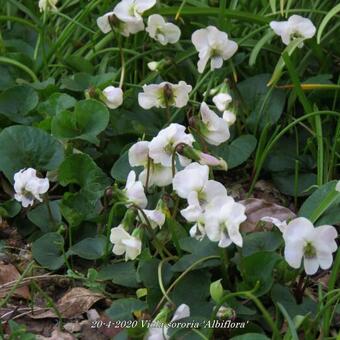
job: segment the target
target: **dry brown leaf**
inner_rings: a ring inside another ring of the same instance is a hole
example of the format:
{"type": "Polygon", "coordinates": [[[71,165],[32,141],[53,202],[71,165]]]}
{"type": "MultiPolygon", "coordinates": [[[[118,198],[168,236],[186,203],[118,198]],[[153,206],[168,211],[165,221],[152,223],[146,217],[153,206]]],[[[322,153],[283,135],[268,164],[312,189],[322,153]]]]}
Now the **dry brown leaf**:
{"type": "MultiPolygon", "coordinates": [[[[85,288],[81,287],[76,287],[68,291],[64,296],[60,298],[56,304],[56,308],[60,314],[64,318],[73,318],[78,316],[86,312],[91,308],[93,304],[100,300],[105,298],[102,294],[93,292],[85,288]]],[[[35,313],[29,316],[36,319],[49,318],[56,318],[58,317],[54,311],[51,309],[47,311],[40,313],[35,313]]]]}
{"type": "MultiPolygon", "coordinates": [[[[242,204],[246,207],[245,213],[247,216],[247,220],[240,225],[241,231],[248,232],[257,231],[259,230],[258,223],[262,218],[267,216],[276,218],[282,221],[294,218],[296,215],[289,209],[280,205],[273,203],[267,201],[262,199],[251,198],[238,202],[242,204]]],[[[271,226],[271,224],[266,222],[267,224],[271,226]]]]}
{"type": "MultiPolygon", "coordinates": [[[[14,265],[10,264],[5,264],[4,262],[0,262],[0,297],[2,298],[6,296],[9,292],[8,289],[1,289],[1,286],[4,284],[17,281],[20,277],[20,274],[14,265]]],[[[30,294],[29,290],[27,286],[22,286],[24,287],[17,288],[14,293],[14,297],[18,297],[26,299],[30,299],[30,294]]]]}

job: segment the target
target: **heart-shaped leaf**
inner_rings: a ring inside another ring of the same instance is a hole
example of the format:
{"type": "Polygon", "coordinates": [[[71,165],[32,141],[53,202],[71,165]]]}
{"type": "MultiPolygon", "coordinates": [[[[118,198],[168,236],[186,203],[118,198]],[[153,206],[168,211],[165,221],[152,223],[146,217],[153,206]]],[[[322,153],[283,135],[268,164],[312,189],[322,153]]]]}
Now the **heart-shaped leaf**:
{"type": "Polygon", "coordinates": [[[35,127],[19,126],[11,126],[0,132],[0,170],[4,172],[9,181],[13,182],[13,177],[16,172],[24,168],[32,167],[40,171],[43,170],[55,170],[63,160],[64,156],[64,152],[63,147],[59,141],[47,133],[35,127]]]}
{"type": "Polygon", "coordinates": [[[109,113],[104,104],[92,99],[90,99],[81,101],[76,104],[73,112],[65,111],[58,112],[54,117],[52,121],[52,134],[60,138],[71,139],[82,139],[90,142],[96,144],[98,143],[97,135],[105,129],[109,122],[109,113]]]}

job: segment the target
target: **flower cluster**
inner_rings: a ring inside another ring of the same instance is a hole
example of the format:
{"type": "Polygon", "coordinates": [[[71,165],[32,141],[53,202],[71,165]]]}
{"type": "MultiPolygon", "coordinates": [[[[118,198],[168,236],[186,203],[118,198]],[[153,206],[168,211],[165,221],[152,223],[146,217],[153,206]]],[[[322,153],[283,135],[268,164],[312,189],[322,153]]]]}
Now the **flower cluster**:
{"type": "MultiPolygon", "coordinates": [[[[192,147],[195,141],[192,134],[186,132],[185,126],[176,123],[172,123],[161,131],[150,141],[139,141],[130,148],[128,153],[130,166],[135,167],[144,167],[137,178],[136,173],[132,170],[128,176],[125,188],[122,192],[124,196],[123,199],[127,208],[134,208],[138,210],[137,218],[142,224],[147,225],[153,229],[160,227],[165,223],[165,214],[160,202],[154,211],[146,209],[148,202],[145,191],[152,186],[165,187],[171,184],[175,193],[181,198],[187,200],[187,207],[181,210],[182,216],[190,223],[195,223],[190,232],[191,236],[201,239],[206,235],[211,240],[218,243],[219,247],[228,247],[232,242],[242,247],[242,237],[239,230],[240,224],[246,219],[244,206],[235,202],[233,198],[227,195],[225,187],[220,183],[214,180],[209,180],[209,165],[216,166],[226,169],[225,162],[192,147]]],[[[136,235],[138,228],[131,235],[125,230],[130,228],[129,223],[123,223],[112,229],[111,240],[114,245],[113,252],[120,256],[125,248],[126,259],[134,259],[141,251],[142,242],[137,242],[136,235]]],[[[214,140],[215,134],[219,139],[220,133],[225,135],[219,142],[225,141],[229,136],[228,125],[222,118],[218,118],[225,127],[223,131],[211,132],[210,140],[214,140]]]]}

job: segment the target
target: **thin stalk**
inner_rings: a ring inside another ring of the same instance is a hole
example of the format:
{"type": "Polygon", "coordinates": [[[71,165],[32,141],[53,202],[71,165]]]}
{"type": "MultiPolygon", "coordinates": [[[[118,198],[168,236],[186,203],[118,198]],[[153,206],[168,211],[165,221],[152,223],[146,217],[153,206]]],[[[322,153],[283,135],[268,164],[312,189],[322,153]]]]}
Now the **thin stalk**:
{"type": "Polygon", "coordinates": [[[31,77],[34,82],[39,82],[39,80],[33,71],[29,68],[23,64],[13,59],[11,59],[4,57],[0,57],[0,63],[2,63],[12,65],[18,68],[19,68],[25,72],[31,77]]]}
{"type": "MultiPolygon", "coordinates": [[[[177,278],[169,287],[166,291],[166,295],[170,295],[169,294],[178,283],[182,279],[193,269],[198,265],[201,264],[201,263],[211,259],[218,259],[219,257],[220,256],[213,255],[211,256],[205,257],[198,260],[189,266],[185,271],[180,274],[177,278]]],[[[163,303],[165,299],[165,296],[163,296],[159,303],[157,305],[153,313],[154,314],[157,312],[163,303]]]]}

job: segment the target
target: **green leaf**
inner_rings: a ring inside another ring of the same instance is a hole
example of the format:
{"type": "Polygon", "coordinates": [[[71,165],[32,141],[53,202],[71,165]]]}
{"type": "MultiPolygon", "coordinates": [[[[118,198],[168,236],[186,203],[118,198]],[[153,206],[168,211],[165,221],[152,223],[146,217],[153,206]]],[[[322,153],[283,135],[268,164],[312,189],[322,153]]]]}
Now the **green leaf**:
{"type": "Polygon", "coordinates": [[[257,252],[266,251],[275,251],[281,245],[282,241],[282,237],[281,233],[277,232],[271,232],[261,232],[251,233],[247,234],[244,238],[244,243],[242,249],[242,256],[249,256],[257,252]]]}
{"type": "Polygon", "coordinates": [[[275,32],[271,29],[267,31],[267,32],[256,44],[252,50],[252,51],[249,58],[249,66],[254,66],[256,62],[257,57],[264,45],[271,41],[271,39],[275,36],[275,32]]]}
{"type": "Polygon", "coordinates": [[[97,135],[107,127],[109,120],[109,113],[105,105],[98,101],[91,99],[81,101],[76,104],[73,112],[67,111],[62,111],[58,113],[53,117],[51,129],[52,129],[52,134],[60,138],[71,139],[82,139],[90,142],[96,144],[98,143],[97,135]]]}
{"type": "Polygon", "coordinates": [[[100,269],[97,279],[100,280],[110,280],[114,283],[118,285],[126,287],[137,288],[139,285],[137,281],[137,272],[133,261],[127,261],[129,262],[124,262],[112,264],[108,264],[100,269]]]}
{"type": "Polygon", "coordinates": [[[106,239],[104,236],[100,235],[99,236],[92,238],[86,238],[75,244],[68,250],[67,254],[70,255],[76,255],[82,258],[89,260],[96,260],[104,256],[105,252],[106,244],[106,239]]]}
{"type": "Polygon", "coordinates": [[[0,170],[4,172],[9,181],[13,183],[13,177],[16,172],[24,168],[32,167],[39,171],[46,170],[55,170],[62,161],[64,157],[64,153],[62,145],[56,139],[45,132],[37,128],[24,126],[11,126],[1,131],[0,136],[0,170]]]}
{"type": "Polygon", "coordinates": [[[20,203],[13,199],[12,199],[4,202],[0,203],[0,215],[1,217],[12,218],[17,215],[20,211],[21,210],[21,206],[20,203]]]}
{"type": "Polygon", "coordinates": [[[284,109],[286,98],[285,92],[283,90],[275,88],[268,88],[266,84],[270,78],[270,74],[260,74],[255,76],[247,78],[239,83],[238,87],[245,104],[250,112],[250,115],[247,120],[247,124],[254,131],[258,128],[263,129],[267,124],[272,125],[278,121],[282,114],[284,109]]]}
{"type": "Polygon", "coordinates": [[[292,196],[304,196],[308,195],[309,190],[312,186],[316,185],[317,177],[314,173],[299,173],[297,180],[297,185],[295,189],[295,175],[290,173],[284,172],[280,172],[278,173],[272,173],[272,179],[275,186],[279,189],[281,193],[292,196]]]}
{"type": "Polygon", "coordinates": [[[303,204],[300,209],[298,213],[299,216],[305,217],[315,222],[320,216],[323,213],[328,209],[340,203],[340,193],[335,190],[335,188],[337,181],[332,181],[325,184],[312,193],[303,204]]]}
{"type": "Polygon", "coordinates": [[[267,86],[275,86],[276,83],[280,80],[283,70],[285,63],[282,56],[286,53],[290,56],[292,55],[295,50],[304,40],[304,38],[299,38],[291,41],[287,47],[283,50],[272,75],[271,79],[268,81],[267,86]]]}
{"type": "MultiPolygon", "coordinates": [[[[195,262],[205,257],[216,255],[217,256],[220,254],[218,246],[216,242],[212,242],[206,237],[200,241],[194,238],[190,237],[186,237],[179,240],[180,248],[185,251],[191,253],[182,256],[172,267],[172,271],[177,272],[183,272],[191,265],[195,262]]],[[[193,270],[197,270],[203,268],[215,267],[221,264],[218,259],[209,259],[196,266],[193,270]]]]}
{"type": "Polygon", "coordinates": [[[39,104],[38,109],[39,112],[42,113],[47,114],[51,116],[54,116],[60,113],[65,110],[69,109],[75,106],[76,102],[77,102],[76,99],[71,96],[67,94],[61,93],[54,93],[45,101],[39,104]]]}
{"type": "Polygon", "coordinates": [[[223,158],[227,163],[229,169],[237,167],[243,163],[249,158],[256,147],[257,141],[255,137],[251,135],[242,135],[231,142],[229,145],[226,143],[214,149],[214,153],[218,156],[223,158]]]}
{"type": "Polygon", "coordinates": [[[291,337],[294,340],[299,340],[295,326],[293,321],[289,315],[284,307],[278,301],[277,305],[281,312],[285,318],[287,320],[291,337]]]}
{"type": "Polygon", "coordinates": [[[274,267],[281,257],[277,254],[273,252],[265,251],[261,251],[263,252],[258,252],[246,257],[242,257],[240,264],[240,269],[244,282],[241,283],[239,289],[252,289],[259,280],[260,285],[255,293],[257,296],[261,296],[269,291],[274,281],[272,274],[274,267]]]}
{"type": "MultiPolygon", "coordinates": [[[[161,260],[153,258],[148,260],[140,260],[137,272],[140,279],[147,288],[159,288],[158,277],[158,269],[160,261],[161,260]]],[[[166,262],[162,267],[162,274],[163,284],[167,285],[170,281],[173,275],[170,264],[166,262]]]]}
{"type": "Polygon", "coordinates": [[[32,254],[34,259],[41,265],[51,270],[56,270],[60,268],[64,263],[64,258],[62,250],[64,246],[64,240],[61,235],[54,232],[52,232],[44,235],[40,238],[33,242],[32,247],[32,254]]]}
{"type": "Polygon", "coordinates": [[[94,76],[89,75],[91,74],[85,73],[78,73],[71,76],[72,77],[67,77],[62,79],[62,84],[61,88],[63,88],[77,92],[82,92],[92,87],[99,87],[107,84],[111,82],[114,78],[116,74],[114,73],[109,73],[101,74],[94,76]]]}
{"type": "Polygon", "coordinates": [[[65,159],[65,160],[61,165],[58,172],[58,179],[61,185],[66,186],[70,184],[75,184],[79,185],[81,189],[76,193],[65,193],[62,202],[61,207],[63,216],[73,225],[78,225],[82,220],[89,219],[97,215],[99,200],[103,195],[105,190],[110,184],[110,180],[106,175],[87,154],[73,154],[65,159]]]}
{"type": "Polygon", "coordinates": [[[105,312],[111,320],[115,321],[116,320],[122,321],[124,320],[129,321],[127,320],[132,320],[132,314],[133,312],[145,310],[147,307],[146,303],[140,300],[133,298],[125,298],[123,299],[119,299],[113,302],[110,308],[105,311],[105,312]]]}
{"type": "Polygon", "coordinates": [[[283,286],[279,284],[275,284],[272,288],[271,293],[271,298],[274,303],[280,303],[285,309],[291,318],[294,319],[298,315],[305,315],[311,313],[313,317],[317,311],[317,303],[308,297],[304,297],[304,298],[301,304],[297,304],[294,297],[291,293],[288,287],[283,286]]]}
{"type": "Polygon", "coordinates": [[[210,293],[210,279],[211,275],[208,271],[204,270],[190,272],[184,276],[184,278],[180,280],[170,295],[170,297],[174,302],[177,306],[184,303],[190,307],[190,316],[194,317],[198,316],[205,317],[210,317],[212,310],[213,306],[213,302],[207,302],[207,298],[209,297],[210,293]]]}
{"type": "Polygon", "coordinates": [[[40,228],[42,232],[47,233],[47,232],[56,231],[58,224],[60,224],[62,220],[60,210],[59,204],[60,206],[60,201],[52,201],[49,203],[50,207],[51,215],[50,213],[47,204],[43,203],[31,210],[26,214],[29,220],[40,228]]]}
{"type": "Polygon", "coordinates": [[[319,27],[317,34],[317,43],[320,44],[322,34],[329,21],[340,11],[340,4],[338,4],[330,10],[323,19],[319,27]]]}
{"type": "Polygon", "coordinates": [[[37,106],[39,99],[38,95],[35,90],[31,87],[26,85],[19,85],[13,87],[6,90],[0,94],[0,114],[4,115],[10,120],[16,123],[25,124],[30,124],[35,119],[31,116],[26,115],[33,110],[37,106]]]}
{"type": "Polygon", "coordinates": [[[94,200],[102,196],[106,187],[110,185],[110,180],[106,175],[97,165],[91,158],[88,154],[73,154],[65,159],[65,161],[60,165],[58,173],[58,180],[62,186],[66,186],[70,184],[78,184],[81,188],[81,190],[86,191],[90,198],[94,200]]]}
{"type": "MultiPolygon", "coordinates": [[[[128,175],[132,168],[129,163],[128,152],[129,151],[127,151],[123,153],[113,165],[111,169],[110,173],[113,178],[118,181],[125,182],[128,175]]],[[[137,170],[139,168],[134,168],[134,170],[137,170]]]]}
{"type": "Polygon", "coordinates": [[[67,57],[64,60],[64,62],[74,70],[87,73],[93,73],[94,69],[94,68],[90,61],[89,61],[84,58],[79,56],[72,55],[67,57]]]}

